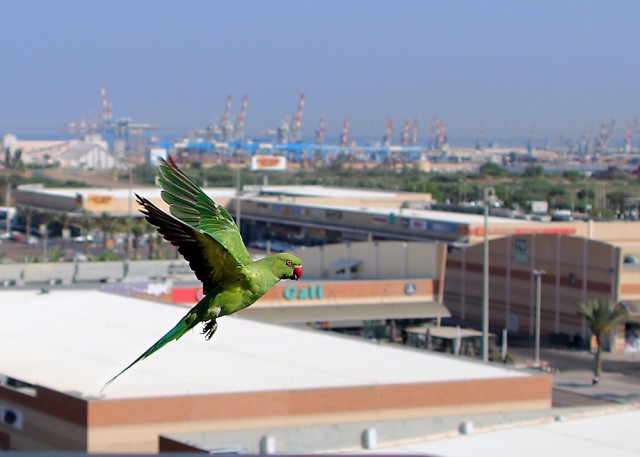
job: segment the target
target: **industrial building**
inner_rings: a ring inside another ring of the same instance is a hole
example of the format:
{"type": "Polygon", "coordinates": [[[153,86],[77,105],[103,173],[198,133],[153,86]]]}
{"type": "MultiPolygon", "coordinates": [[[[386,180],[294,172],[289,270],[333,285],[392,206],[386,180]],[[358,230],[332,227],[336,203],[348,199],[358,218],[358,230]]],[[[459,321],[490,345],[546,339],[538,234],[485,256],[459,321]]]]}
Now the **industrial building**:
{"type": "MultiPolygon", "coordinates": [[[[239,198],[234,188],[205,188],[205,192],[240,218],[243,236],[250,242],[265,239],[287,241],[294,245],[330,244],[345,241],[388,240],[419,241],[440,241],[450,245],[473,244],[484,238],[484,219],[483,215],[430,210],[431,194],[334,188],[323,186],[257,186],[244,188],[244,192],[239,198]]],[[[106,213],[115,216],[139,216],[134,194],[143,195],[162,208],[167,205],[160,199],[160,188],[154,187],[113,189],[109,188],[45,188],[39,184],[19,185],[15,191],[15,204],[46,210],[99,215],[106,213]]],[[[488,216],[488,235],[490,239],[519,234],[555,234],[579,236],[618,244],[624,249],[640,251],[640,240],[635,229],[637,223],[626,221],[587,221],[547,222],[488,216]]]]}
{"type": "Polygon", "coordinates": [[[3,148],[13,152],[21,150],[20,160],[26,165],[35,166],[54,166],[66,169],[101,170],[110,170],[116,168],[121,168],[125,166],[118,160],[116,156],[107,149],[107,143],[98,136],[94,135],[87,136],[82,140],[75,139],[71,140],[20,140],[13,135],[4,135],[2,142],[3,148]]]}
{"type": "MultiPolygon", "coordinates": [[[[584,221],[546,222],[490,217],[487,221],[487,236],[490,242],[490,285],[491,327],[499,333],[505,327],[514,335],[531,336],[534,327],[533,317],[535,270],[544,270],[541,280],[542,331],[545,343],[552,341],[564,345],[576,340],[588,341],[589,336],[585,322],[576,315],[579,303],[598,298],[621,303],[630,310],[628,322],[616,329],[609,346],[613,350],[640,350],[637,321],[640,314],[640,278],[635,267],[640,263],[639,221],[584,221]]],[[[349,242],[345,245],[354,247],[360,242],[383,240],[428,241],[439,243],[451,250],[443,274],[436,277],[445,277],[445,304],[455,318],[466,325],[479,324],[481,298],[482,243],[485,233],[485,219],[480,215],[418,209],[429,205],[430,195],[422,194],[336,189],[313,186],[266,186],[238,199],[232,189],[208,189],[215,199],[240,216],[240,225],[244,238],[251,244],[267,240],[281,243],[289,251],[295,246],[349,242]]],[[[323,260],[323,254],[335,248],[307,248],[298,252],[318,280],[342,279],[391,279],[384,275],[379,278],[372,276],[373,269],[394,269],[398,279],[436,278],[423,275],[421,267],[411,266],[400,256],[390,257],[373,244],[354,255],[347,252],[330,254],[323,260]],[[406,275],[412,269],[416,276],[406,275]]],[[[31,186],[19,186],[15,197],[19,203],[63,211],[87,210],[96,214],[134,214],[135,207],[129,190],[92,189],[44,189],[31,186]]],[[[158,189],[134,189],[157,203],[162,205],[158,189]]]]}
{"type": "Polygon", "coordinates": [[[54,290],[50,291],[3,291],[0,312],[0,409],[0,445],[6,449],[25,451],[76,451],[94,453],[156,453],[159,449],[159,436],[187,432],[204,432],[318,424],[340,424],[375,418],[415,417],[454,414],[462,409],[470,413],[545,409],[551,406],[551,378],[544,374],[535,374],[394,345],[383,345],[312,330],[273,325],[237,317],[223,318],[214,339],[206,342],[195,330],[137,365],[102,392],[101,386],[173,326],[185,314],[183,307],[95,291],[54,290]]]}
{"type": "MultiPolygon", "coordinates": [[[[540,280],[541,331],[544,343],[584,346],[576,341],[588,342],[590,336],[586,321],[578,315],[579,305],[591,299],[611,301],[626,306],[629,312],[628,321],[620,323],[611,333],[606,348],[616,351],[638,350],[638,328],[640,289],[640,271],[637,254],[637,242],[623,239],[618,243],[561,234],[518,234],[489,241],[489,291],[490,327],[498,332],[505,327],[512,335],[534,335],[537,276],[540,280]]],[[[483,242],[448,253],[444,300],[453,317],[462,323],[478,325],[482,319],[483,273],[483,242]]],[[[618,225],[613,223],[606,237],[615,238],[618,225]]],[[[638,223],[627,223],[625,228],[632,230],[638,223]]]]}
{"type": "MultiPolygon", "coordinates": [[[[315,247],[297,251],[296,254],[304,257],[305,278],[295,283],[284,281],[276,285],[255,304],[244,311],[243,315],[268,322],[301,324],[328,329],[351,329],[350,333],[373,337],[400,338],[404,328],[404,321],[427,320],[437,322],[450,316],[442,301],[446,246],[431,243],[377,242],[363,242],[315,247]]],[[[191,305],[203,295],[200,283],[174,283],[170,294],[163,298],[170,302],[191,305]]]]}
{"type": "MultiPolygon", "coordinates": [[[[450,316],[442,300],[446,248],[444,244],[395,242],[364,242],[322,246],[304,249],[297,253],[305,258],[305,278],[294,283],[282,281],[243,314],[247,316],[273,323],[294,323],[344,331],[360,334],[366,329],[374,337],[390,338],[392,331],[400,338],[406,322],[411,323],[429,321],[438,322],[450,316]]],[[[202,298],[202,284],[196,280],[187,262],[181,259],[166,261],[133,261],[0,264],[0,284],[6,286],[25,286],[78,285],[93,283],[108,283],[108,289],[114,292],[147,297],[168,302],[191,306],[202,298]]]]}

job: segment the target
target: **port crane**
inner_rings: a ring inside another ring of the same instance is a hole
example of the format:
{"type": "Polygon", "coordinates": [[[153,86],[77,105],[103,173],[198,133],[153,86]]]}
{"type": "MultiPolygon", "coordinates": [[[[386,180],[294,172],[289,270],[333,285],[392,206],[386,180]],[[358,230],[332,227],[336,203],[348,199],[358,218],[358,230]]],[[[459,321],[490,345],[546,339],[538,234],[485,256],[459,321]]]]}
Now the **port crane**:
{"type": "Polygon", "coordinates": [[[100,120],[90,122],[86,122],[82,119],[78,122],[70,122],[66,124],[66,133],[89,135],[90,134],[100,134],[107,144],[108,150],[118,156],[123,156],[127,154],[133,137],[141,137],[147,131],[152,131],[161,129],[161,127],[155,124],[145,123],[134,123],[130,117],[120,117],[114,118],[112,106],[105,87],[102,83],[99,88],[101,103],[101,113],[100,120]]]}

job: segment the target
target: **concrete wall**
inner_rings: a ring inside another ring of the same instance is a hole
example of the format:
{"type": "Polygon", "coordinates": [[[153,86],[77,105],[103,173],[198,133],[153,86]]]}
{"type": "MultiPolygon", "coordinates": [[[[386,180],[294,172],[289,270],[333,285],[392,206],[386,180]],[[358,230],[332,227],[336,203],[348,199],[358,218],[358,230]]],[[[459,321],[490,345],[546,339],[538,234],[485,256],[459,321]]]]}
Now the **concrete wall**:
{"type": "Polygon", "coordinates": [[[357,272],[351,275],[351,279],[442,279],[441,265],[446,256],[446,248],[444,244],[424,242],[400,242],[387,241],[383,242],[353,242],[298,249],[296,253],[304,261],[305,278],[336,279],[344,276],[338,273],[339,268],[334,265],[337,260],[356,260],[361,261],[357,268],[357,272]]]}
{"type": "Polygon", "coordinates": [[[78,269],[75,278],[74,277],[75,282],[81,282],[119,280],[125,277],[125,262],[88,262],[86,263],[78,264],[78,269]]]}
{"type": "Polygon", "coordinates": [[[39,387],[34,388],[33,392],[23,393],[10,387],[0,386],[0,405],[11,409],[21,416],[22,425],[20,428],[0,423],[0,432],[9,435],[9,446],[11,450],[39,452],[48,451],[66,451],[87,452],[87,417],[86,402],[81,399],[39,387]]]}
{"type": "Polygon", "coordinates": [[[13,264],[0,264],[0,284],[7,285],[11,283],[19,283],[22,279],[23,269],[13,264]]]}
{"type": "Polygon", "coordinates": [[[187,432],[317,424],[327,424],[371,419],[374,415],[378,420],[456,414],[462,409],[468,413],[500,412],[545,409],[551,407],[551,377],[546,375],[506,378],[393,385],[381,385],[242,393],[122,400],[89,401],[89,452],[96,453],[127,452],[144,453],[158,453],[158,435],[187,432]]]}
{"type": "MultiPolygon", "coordinates": [[[[435,279],[441,281],[444,274],[443,265],[446,258],[446,246],[440,243],[420,242],[353,242],[342,244],[334,244],[310,248],[299,248],[296,253],[303,259],[306,279],[435,279]],[[334,261],[342,260],[360,260],[357,272],[347,276],[338,274],[334,261]]],[[[187,262],[182,260],[156,261],[139,260],[131,261],[61,263],[41,263],[0,265],[0,286],[7,283],[32,284],[59,282],[66,284],[101,281],[105,282],[145,280],[151,277],[183,275],[195,278],[187,262]]]]}
{"type": "Polygon", "coordinates": [[[158,276],[193,275],[187,262],[182,260],[160,261],[143,261],[88,262],[72,263],[68,262],[52,263],[8,264],[0,265],[0,285],[7,286],[11,285],[60,283],[69,284],[83,282],[110,282],[126,280],[133,281],[158,276]]]}
{"type": "Polygon", "coordinates": [[[25,283],[37,283],[60,282],[67,284],[73,282],[76,271],[76,264],[66,262],[68,263],[37,263],[25,265],[22,275],[22,281],[25,283]]]}

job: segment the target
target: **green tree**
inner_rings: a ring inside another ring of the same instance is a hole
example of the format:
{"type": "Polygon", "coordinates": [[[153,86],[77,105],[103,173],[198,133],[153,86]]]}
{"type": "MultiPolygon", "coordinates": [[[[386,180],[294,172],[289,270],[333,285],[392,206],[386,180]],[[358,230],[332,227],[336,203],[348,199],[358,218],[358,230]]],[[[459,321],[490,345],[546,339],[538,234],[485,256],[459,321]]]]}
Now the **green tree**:
{"type": "Polygon", "coordinates": [[[544,174],[544,170],[542,166],[538,165],[531,165],[526,168],[523,173],[523,176],[528,177],[539,177],[543,175],[544,174]]]}
{"type": "Polygon", "coordinates": [[[42,233],[42,240],[44,253],[44,257],[43,261],[48,263],[49,259],[49,254],[48,252],[49,248],[48,244],[49,236],[49,226],[52,222],[56,220],[56,214],[50,211],[45,211],[38,212],[38,219],[40,224],[44,229],[42,233]]]}
{"type": "Polygon", "coordinates": [[[117,218],[109,216],[109,213],[103,213],[98,219],[98,227],[102,230],[103,234],[103,251],[107,251],[109,247],[110,242],[113,238],[114,234],[120,230],[121,226],[120,222],[117,218]]]}
{"type": "Polygon", "coordinates": [[[133,258],[138,260],[138,252],[139,248],[140,240],[146,232],[147,226],[154,227],[143,219],[135,219],[131,225],[129,229],[130,234],[133,236],[133,240],[132,244],[133,250],[133,258]]]}
{"type": "Polygon", "coordinates": [[[509,175],[508,171],[501,167],[497,164],[492,162],[487,162],[480,167],[478,171],[480,177],[505,177],[509,175]]]}
{"type": "Polygon", "coordinates": [[[584,174],[578,171],[574,170],[569,170],[562,173],[562,177],[570,181],[574,182],[579,181],[585,178],[584,174]]]}
{"type": "Polygon", "coordinates": [[[83,240],[84,252],[87,257],[89,257],[90,251],[90,243],[88,237],[92,228],[94,228],[95,224],[95,220],[92,216],[91,213],[83,209],[77,220],[77,224],[79,225],[81,231],[81,235],[83,240]]]}
{"type": "Polygon", "coordinates": [[[580,309],[578,313],[588,321],[592,335],[594,335],[597,346],[594,356],[594,373],[593,384],[598,384],[602,371],[602,359],[601,355],[603,336],[609,332],[614,324],[625,318],[627,314],[623,308],[609,301],[603,300],[590,300],[580,305],[580,309]]]}
{"type": "Polygon", "coordinates": [[[68,230],[71,223],[71,217],[68,212],[63,212],[56,215],[56,222],[60,224],[61,235],[63,238],[62,245],[65,250],[67,247],[68,238],[69,234],[68,230]]]}
{"type": "Polygon", "coordinates": [[[29,206],[20,206],[18,209],[23,218],[24,216],[25,226],[25,233],[27,240],[31,235],[31,230],[33,219],[34,213],[34,209],[29,206]]]}

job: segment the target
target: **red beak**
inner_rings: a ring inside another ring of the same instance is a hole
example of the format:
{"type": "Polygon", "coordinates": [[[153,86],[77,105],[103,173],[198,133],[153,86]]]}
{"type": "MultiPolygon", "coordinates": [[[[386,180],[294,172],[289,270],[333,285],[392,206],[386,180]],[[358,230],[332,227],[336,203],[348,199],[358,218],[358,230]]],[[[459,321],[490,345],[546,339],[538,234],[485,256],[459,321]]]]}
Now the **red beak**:
{"type": "Polygon", "coordinates": [[[298,266],[293,268],[293,279],[297,280],[301,278],[303,274],[303,268],[302,266],[298,266]]]}

